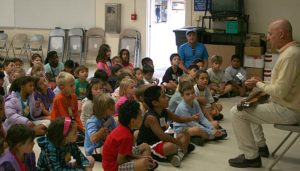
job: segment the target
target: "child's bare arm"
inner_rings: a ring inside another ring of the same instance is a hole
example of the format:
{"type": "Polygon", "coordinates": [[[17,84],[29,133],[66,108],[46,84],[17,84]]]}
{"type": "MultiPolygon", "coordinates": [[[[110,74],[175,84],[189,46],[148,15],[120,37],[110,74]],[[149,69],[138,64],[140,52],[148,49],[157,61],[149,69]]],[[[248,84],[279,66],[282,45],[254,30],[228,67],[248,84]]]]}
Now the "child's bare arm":
{"type": "Polygon", "coordinates": [[[166,89],[169,89],[176,90],[177,86],[177,85],[174,81],[170,80],[167,84],[166,82],[164,83],[163,84],[166,89]]]}
{"type": "Polygon", "coordinates": [[[205,97],[201,96],[196,96],[195,98],[199,103],[199,105],[206,105],[208,101],[207,100],[205,97]]]}
{"type": "Polygon", "coordinates": [[[202,111],[205,116],[209,121],[213,121],[213,119],[209,112],[205,107],[201,105],[202,106],[200,106],[202,111]]]}
{"type": "Polygon", "coordinates": [[[160,126],[159,122],[157,120],[154,116],[148,116],[145,121],[146,126],[149,127],[150,127],[153,132],[161,141],[170,142],[174,143],[178,145],[182,143],[181,142],[169,135],[164,133],[161,127],[160,126]]]}
{"type": "Polygon", "coordinates": [[[117,161],[120,166],[122,164],[130,161],[131,157],[128,156],[123,154],[118,153],[117,157],[117,161]]]}
{"type": "Polygon", "coordinates": [[[92,143],[96,143],[100,140],[104,140],[107,136],[109,132],[110,131],[106,128],[102,128],[100,129],[95,133],[90,136],[90,140],[92,143]]]}

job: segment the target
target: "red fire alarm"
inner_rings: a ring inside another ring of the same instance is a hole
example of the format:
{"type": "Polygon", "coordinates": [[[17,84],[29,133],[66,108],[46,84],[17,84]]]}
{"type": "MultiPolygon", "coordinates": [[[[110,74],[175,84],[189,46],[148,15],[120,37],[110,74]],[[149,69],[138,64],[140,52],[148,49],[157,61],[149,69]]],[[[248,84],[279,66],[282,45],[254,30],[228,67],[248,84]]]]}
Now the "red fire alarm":
{"type": "Polygon", "coordinates": [[[135,13],[131,14],[131,20],[137,20],[137,15],[138,14],[135,13]]]}

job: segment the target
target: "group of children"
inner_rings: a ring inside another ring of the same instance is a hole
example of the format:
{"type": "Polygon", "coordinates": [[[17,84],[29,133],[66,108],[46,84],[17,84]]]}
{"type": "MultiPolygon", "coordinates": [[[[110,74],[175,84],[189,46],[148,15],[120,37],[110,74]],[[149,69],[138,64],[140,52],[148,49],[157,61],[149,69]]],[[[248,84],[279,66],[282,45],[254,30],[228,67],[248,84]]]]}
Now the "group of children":
{"type": "Polygon", "coordinates": [[[227,135],[226,130],[221,127],[219,121],[224,117],[221,113],[222,105],[216,101],[215,95],[226,96],[238,93],[243,97],[244,89],[245,71],[240,67],[238,56],[234,55],[232,59],[232,66],[228,67],[224,73],[219,69],[223,59],[219,56],[212,56],[212,67],[206,72],[203,68],[203,61],[197,59],[188,69],[188,73],[184,73],[179,67],[180,59],[177,53],[170,56],[171,66],[166,72],[160,85],[158,79],[153,77],[154,69],[153,61],[149,58],[142,58],[142,68],[134,68],[130,61],[129,50],[121,49],[119,56],[110,58],[111,51],[109,45],[103,44],[100,48],[96,59],[97,65],[97,70],[92,78],[88,78],[88,68],[71,60],[61,63],[55,51],[48,52],[45,63],[39,54],[33,54],[31,60],[31,66],[26,73],[22,67],[22,61],[15,59],[8,59],[4,61],[4,72],[0,71],[0,81],[3,92],[4,98],[0,98],[0,112],[1,118],[4,122],[0,124],[0,150],[2,154],[0,158],[0,168],[15,168],[15,170],[56,170],[73,169],[92,170],[95,161],[102,161],[103,170],[152,170],[159,166],[156,161],[169,162],[174,166],[179,167],[183,157],[194,150],[195,146],[191,142],[197,145],[203,145],[205,141],[224,139],[227,135]],[[42,151],[35,166],[35,156],[32,150],[35,136],[42,151]],[[85,155],[78,149],[80,145],[84,145],[85,155]],[[174,135],[167,132],[171,127],[174,131],[174,135]]]}

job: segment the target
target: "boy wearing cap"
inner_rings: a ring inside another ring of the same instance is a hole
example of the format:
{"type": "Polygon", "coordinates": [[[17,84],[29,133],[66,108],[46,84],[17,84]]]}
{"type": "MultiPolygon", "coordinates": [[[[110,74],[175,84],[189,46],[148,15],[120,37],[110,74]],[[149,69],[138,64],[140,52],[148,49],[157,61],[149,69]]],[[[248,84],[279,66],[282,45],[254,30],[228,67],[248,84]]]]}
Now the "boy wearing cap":
{"type": "Polygon", "coordinates": [[[192,63],[195,59],[202,59],[204,62],[204,69],[208,68],[207,67],[208,61],[208,53],[206,47],[201,43],[197,41],[197,30],[195,29],[190,29],[186,31],[186,38],[188,42],[187,42],[180,46],[178,52],[182,62],[179,66],[184,72],[187,72],[187,69],[192,63]]]}

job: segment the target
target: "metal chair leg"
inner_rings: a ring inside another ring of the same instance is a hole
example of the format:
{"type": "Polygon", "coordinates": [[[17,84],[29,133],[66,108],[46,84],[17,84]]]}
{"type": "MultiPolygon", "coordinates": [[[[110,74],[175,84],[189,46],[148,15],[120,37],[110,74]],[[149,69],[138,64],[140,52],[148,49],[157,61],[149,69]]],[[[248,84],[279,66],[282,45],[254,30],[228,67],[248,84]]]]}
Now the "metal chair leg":
{"type": "Polygon", "coordinates": [[[273,152],[271,155],[274,157],[276,153],[280,148],[292,134],[293,132],[292,131],[290,132],[289,133],[277,147],[273,152]]]}
{"type": "Polygon", "coordinates": [[[296,141],[300,136],[300,133],[297,134],[297,135],[290,143],[283,151],[275,160],[269,167],[269,170],[271,171],[272,169],[283,156],[290,148],[296,141]]]}

